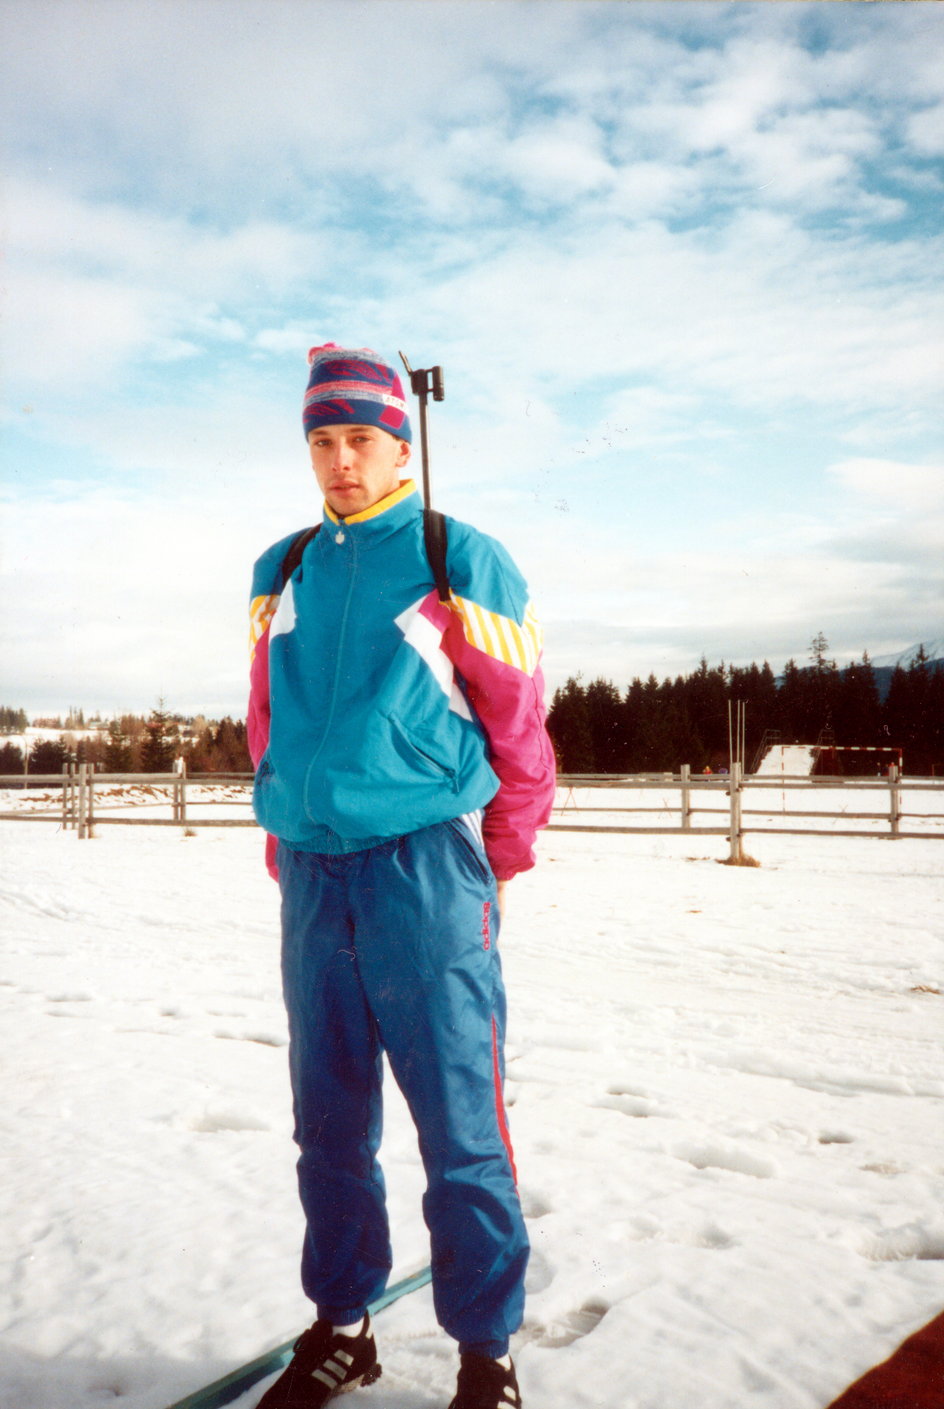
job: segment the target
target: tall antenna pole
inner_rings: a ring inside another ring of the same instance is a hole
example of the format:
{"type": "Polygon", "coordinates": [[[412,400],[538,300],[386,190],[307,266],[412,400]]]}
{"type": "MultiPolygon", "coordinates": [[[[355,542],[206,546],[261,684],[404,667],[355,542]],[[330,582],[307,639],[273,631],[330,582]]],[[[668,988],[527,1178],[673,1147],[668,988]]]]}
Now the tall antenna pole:
{"type": "Polygon", "coordinates": [[[444,386],[442,366],[413,370],[405,354],[401,350],[399,354],[410,379],[411,389],[419,400],[419,409],[424,503],[428,511],[431,507],[430,472],[428,441],[428,416],[427,407],[428,397],[431,393],[435,402],[444,400],[444,386]]]}
{"type": "Polygon", "coordinates": [[[436,401],[442,401],[445,395],[442,366],[414,370],[402,350],[399,355],[409,376],[411,389],[419,400],[424,502],[423,519],[424,537],[427,555],[431,564],[440,601],[447,604],[450,599],[450,589],[446,565],[446,530],[444,516],[432,510],[430,482],[427,406],[429,394],[436,401]]]}

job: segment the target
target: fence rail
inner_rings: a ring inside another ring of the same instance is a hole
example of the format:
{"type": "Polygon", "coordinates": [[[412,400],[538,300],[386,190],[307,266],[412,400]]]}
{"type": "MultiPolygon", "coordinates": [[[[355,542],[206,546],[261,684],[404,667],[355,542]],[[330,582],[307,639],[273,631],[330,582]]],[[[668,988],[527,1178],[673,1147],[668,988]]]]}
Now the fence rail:
{"type": "Polygon", "coordinates": [[[204,774],[171,773],[133,774],[96,772],[91,764],[64,765],[61,775],[0,775],[0,790],[43,787],[61,790],[61,799],[41,810],[11,809],[0,811],[0,820],[59,821],[63,829],[74,829],[80,840],[90,838],[93,827],[109,825],[200,827],[257,827],[254,817],[197,819],[189,815],[194,807],[249,807],[252,773],[204,774]],[[152,801],[123,799],[115,802],[103,798],[100,790],[109,786],[151,790],[159,794],[152,801]],[[196,798],[187,794],[191,789],[240,787],[247,793],[244,798],[196,798]],[[127,814],[152,806],[171,807],[171,817],[140,817],[127,814]],[[107,812],[120,813],[115,816],[103,815],[107,812]]]}
{"type": "MultiPolygon", "coordinates": [[[[927,794],[944,795],[944,779],[903,779],[897,767],[889,768],[887,777],[870,779],[785,777],[778,779],[745,775],[741,764],[734,763],[730,775],[693,776],[687,764],[676,774],[613,775],[568,773],[558,778],[558,798],[548,830],[619,834],[660,834],[728,837],[731,860],[743,860],[743,838],[750,833],[910,839],[944,837],[943,812],[905,810],[904,795],[927,794]],[[881,811],[786,808],[787,793],[838,791],[848,794],[885,793],[888,800],[881,811]],[[678,803],[650,806],[634,798],[587,802],[584,793],[644,794],[651,791],[679,793],[678,803]],[[581,820],[600,813],[610,816],[678,816],[677,823],[629,825],[581,820]],[[744,805],[752,794],[773,791],[782,793],[780,817],[773,808],[744,805]],[[881,828],[841,828],[791,825],[798,820],[879,823],[881,828]],[[725,822],[698,823],[695,817],[717,817],[725,822]],[[905,824],[919,821],[927,825],[923,831],[905,824]]],[[[193,817],[194,808],[249,807],[252,773],[206,774],[97,774],[90,764],[78,764],[53,775],[0,775],[0,789],[47,788],[51,794],[48,807],[0,810],[0,820],[58,821],[63,828],[75,830],[79,839],[87,839],[98,826],[256,827],[253,817],[193,817]],[[200,797],[194,790],[227,788],[242,790],[243,797],[200,797]],[[170,808],[170,817],[128,815],[152,807],[170,808]],[[104,794],[107,787],[138,790],[135,798],[104,794]],[[154,799],[141,799],[141,790],[153,791],[154,799]]]]}
{"type": "Polygon", "coordinates": [[[571,807],[577,815],[588,812],[619,813],[668,812],[670,807],[653,808],[634,803],[609,805],[577,801],[577,791],[603,789],[631,792],[678,791],[678,825],[656,826],[605,825],[552,819],[547,830],[715,836],[728,837],[731,860],[743,860],[743,838],[749,834],[809,835],[910,839],[944,838],[944,828],[933,830],[933,824],[944,821],[944,812],[906,811],[903,804],[904,793],[944,794],[944,779],[903,779],[898,767],[893,764],[883,778],[809,777],[784,777],[777,779],[745,775],[742,764],[735,762],[729,775],[692,775],[690,767],[684,764],[679,774],[645,775],[563,774],[557,782],[566,795],[555,809],[555,819],[563,818],[571,807]],[[887,805],[880,811],[786,809],[786,794],[813,790],[887,794],[887,805]],[[775,790],[782,794],[783,825],[771,820],[776,815],[771,808],[745,806],[745,800],[751,793],[775,790]],[[882,831],[873,828],[799,827],[785,824],[800,819],[874,822],[882,824],[882,831]],[[725,817],[725,825],[700,825],[694,821],[695,815],[725,817]],[[708,802],[712,795],[726,798],[725,806],[696,806],[696,800],[708,802]],[[908,829],[903,822],[927,822],[927,829],[908,829]],[[762,826],[754,819],[767,819],[762,826]]]}

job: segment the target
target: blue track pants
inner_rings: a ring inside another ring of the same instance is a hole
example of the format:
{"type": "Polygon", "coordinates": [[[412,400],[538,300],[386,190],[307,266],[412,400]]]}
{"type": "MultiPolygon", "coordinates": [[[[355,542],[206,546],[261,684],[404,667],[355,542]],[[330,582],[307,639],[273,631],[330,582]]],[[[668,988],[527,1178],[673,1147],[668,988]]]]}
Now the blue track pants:
{"type": "Polygon", "coordinates": [[[382,1131],[382,1056],[385,1052],[415,1122],[427,1181],[422,1210],[430,1233],[434,1299],[438,1320],[463,1349],[500,1356],[522,1320],[528,1242],[518,1198],[502,1095],[505,1003],[497,945],[498,919],[495,883],[480,843],[467,822],[457,819],[351,854],[334,857],[279,848],[283,943],[283,984],[288,1016],[300,1194],[307,1224],[302,1263],[303,1288],[322,1316],[340,1324],[356,1320],[384,1289],[392,1264],[384,1181],[377,1157],[382,1131]]]}

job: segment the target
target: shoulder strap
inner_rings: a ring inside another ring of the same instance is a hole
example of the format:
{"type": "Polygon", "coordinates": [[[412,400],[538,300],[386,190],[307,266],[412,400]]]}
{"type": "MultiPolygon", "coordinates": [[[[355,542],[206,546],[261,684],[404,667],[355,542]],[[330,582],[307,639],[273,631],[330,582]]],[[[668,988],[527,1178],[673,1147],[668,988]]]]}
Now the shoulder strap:
{"type": "Polygon", "coordinates": [[[304,551],[308,544],[318,533],[322,525],[318,524],[299,533],[291,543],[281,565],[281,579],[278,585],[280,593],[284,588],[285,584],[300,564],[304,551]]]}
{"type": "Polygon", "coordinates": [[[436,510],[424,508],[424,537],[427,555],[433,574],[440,602],[447,603],[450,597],[450,586],[446,564],[447,548],[447,531],[444,515],[436,510]]]}
{"type": "MultiPolygon", "coordinates": [[[[424,509],[424,539],[427,553],[440,601],[448,602],[450,595],[450,586],[446,563],[448,541],[444,515],[437,510],[424,509]]],[[[305,549],[322,527],[318,524],[297,535],[290,545],[281,565],[280,592],[300,564],[305,549]]]]}

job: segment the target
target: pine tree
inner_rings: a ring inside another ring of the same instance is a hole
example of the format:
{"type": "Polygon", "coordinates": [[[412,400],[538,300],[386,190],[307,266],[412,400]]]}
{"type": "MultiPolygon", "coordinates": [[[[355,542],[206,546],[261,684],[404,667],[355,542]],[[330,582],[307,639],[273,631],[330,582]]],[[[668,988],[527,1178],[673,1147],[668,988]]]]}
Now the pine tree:
{"type": "Polygon", "coordinates": [[[780,717],[780,728],[784,742],[801,742],[801,729],[804,723],[804,712],[803,701],[804,689],[802,672],[792,657],[784,666],[778,698],[780,717]]]}
{"type": "Polygon", "coordinates": [[[0,775],[7,775],[22,774],[24,770],[24,762],[22,750],[15,745],[8,742],[0,745],[0,775]]]}
{"type": "Polygon", "coordinates": [[[897,666],[893,673],[884,707],[885,723],[890,741],[903,749],[905,766],[909,774],[916,776],[929,776],[944,763],[941,756],[944,745],[944,725],[941,718],[943,687],[940,667],[931,670],[923,644],[907,669],[897,666]]]}
{"type": "Polygon", "coordinates": [[[177,743],[176,730],[172,728],[170,717],[165,708],[164,702],[161,698],[147,721],[141,761],[143,772],[154,773],[170,771],[177,751],[177,743]]]}
{"type": "Polygon", "coordinates": [[[697,754],[680,760],[699,768],[709,761],[716,762],[728,757],[728,702],[732,688],[726,679],[724,666],[709,668],[706,658],[702,657],[697,671],[680,683],[679,693],[691,728],[697,731],[701,746],[697,754]]]}
{"type": "Polygon", "coordinates": [[[68,752],[62,738],[58,740],[40,740],[34,743],[29,755],[28,764],[28,770],[31,775],[54,774],[60,774],[68,752]]]}
{"type": "Polygon", "coordinates": [[[228,715],[221,721],[216,733],[214,741],[216,756],[216,765],[219,771],[226,772],[246,771],[252,769],[245,738],[245,727],[239,728],[228,715]]]}
{"type": "Polygon", "coordinates": [[[556,691],[548,714],[547,723],[548,732],[554,745],[560,771],[564,773],[587,773],[593,771],[593,742],[588,708],[585,693],[577,678],[570,677],[563,688],[556,691]]]}
{"type": "Polygon", "coordinates": [[[204,725],[194,736],[187,750],[187,765],[188,773],[198,773],[215,771],[214,754],[214,741],[212,728],[204,721],[204,725]]]}
{"type": "Polygon", "coordinates": [[[104,752],[104,765],[107,773],[127,773],[132,771],[133,763],[132,749],[130,740],[122,731],[121,722],[117,719],[112,719],[108,726],[104,752]]]}
{"type": "Polygon", "coordinates": [[[593,759],[591,772],[614,773],[623,771],[626,750],[622,734],[622,711],[620,693],[615,685],[600,678],[588,684],[585,695],[592,746],[593,759]]]}
{"type": "MultiPolygon", "coordinates": [[[[868,653],[864,653],[861,662],[850,663],[841,674],[836,703],[834,725],[837,742],[847,746],[879,746],[883,743],[882,726],[882,709],[874,671],[868,653]]],[[[863,757],[844,759],[844,771],[851,773],[874,773],[874,758],[863,757]]]]}

